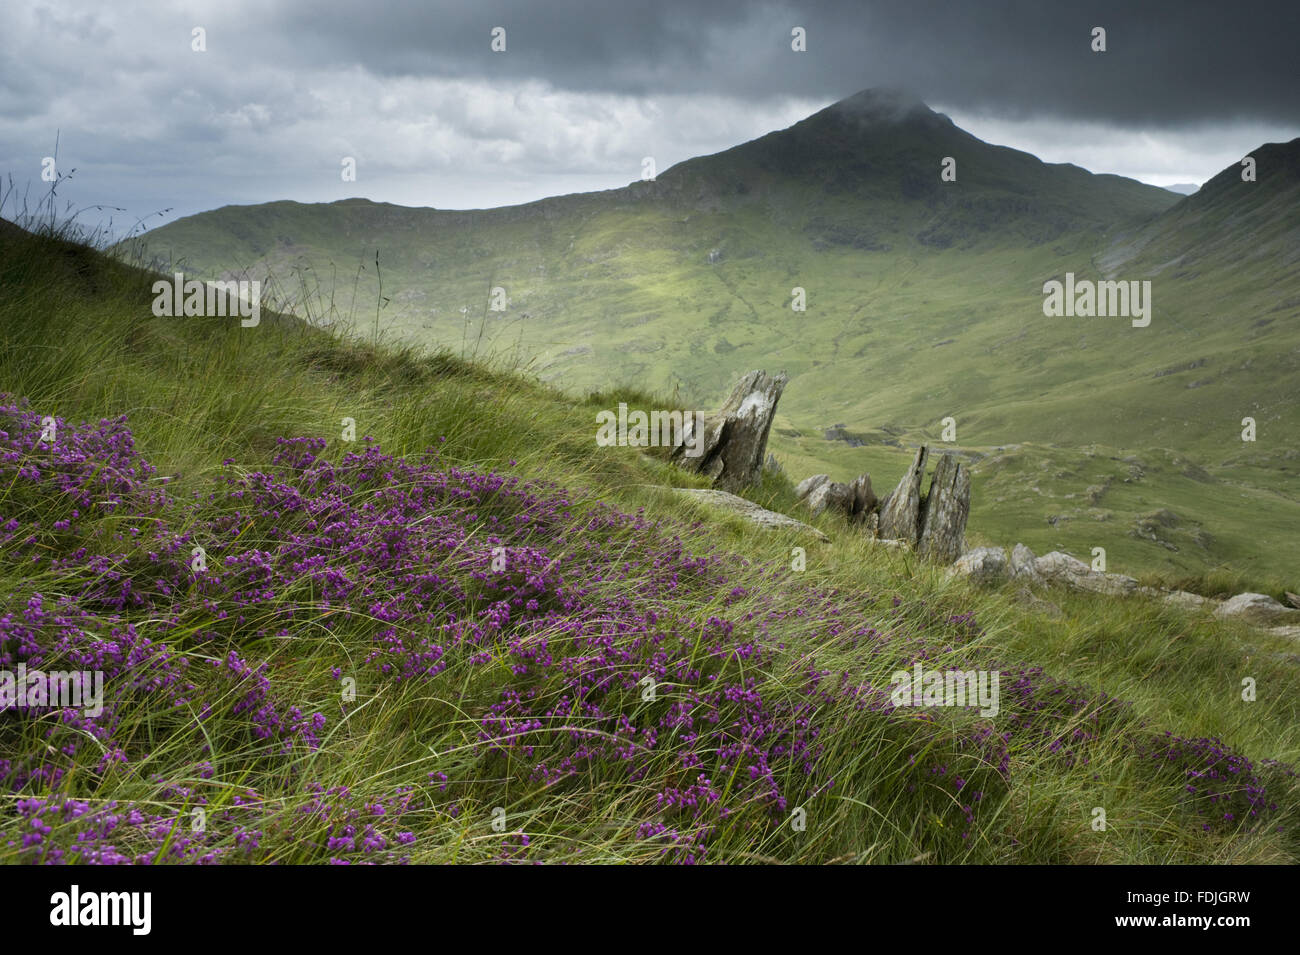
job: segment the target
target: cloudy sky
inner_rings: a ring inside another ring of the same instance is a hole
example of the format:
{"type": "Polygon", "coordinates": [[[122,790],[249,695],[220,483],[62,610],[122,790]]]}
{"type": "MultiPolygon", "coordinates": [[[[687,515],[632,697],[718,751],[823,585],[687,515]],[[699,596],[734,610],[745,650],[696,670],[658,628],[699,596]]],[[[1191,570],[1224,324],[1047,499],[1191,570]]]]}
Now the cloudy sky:
{"type": "Polygon", "coordinates": [[[1261,143],[1300,136],[1300,3],[1290,0],[1235,4],[1217,0],[813,0],[773,3],[726,0],[405,0],[222,0],[187,3],[17,0],[6,5],[0,37],[0,172],[14,188],[0,213],[9,218],[43,194],[42,161],[58,147],[57,172],[73,176],[59,187],[59,208],[116,207],[82,212],[82,221],[123,231],[140,219],[150,226],[221,205],[288,199],[325,202],[354,195],[408,205],[461,208],[507,205],[561,193],[618,187],[640,177],[642,157],[653,156],[660,171],[683,159],[720,150],[790,124],[858,90],[880,86],[905,87],[982,139],[1027,150],[1043,158],[1158,184],[1200,183],[1261,143]],[[1106,29],[1106,53],[1092,52],[1092,30],[1106,29]],[[341,178],[344,156],[356,160],[356,181],[341,178]],[[806,52],[790,48],[795,27],[806,32],[806,52]],[[496,27],[504,28],[505,51],[491,49],[496,27]]]}

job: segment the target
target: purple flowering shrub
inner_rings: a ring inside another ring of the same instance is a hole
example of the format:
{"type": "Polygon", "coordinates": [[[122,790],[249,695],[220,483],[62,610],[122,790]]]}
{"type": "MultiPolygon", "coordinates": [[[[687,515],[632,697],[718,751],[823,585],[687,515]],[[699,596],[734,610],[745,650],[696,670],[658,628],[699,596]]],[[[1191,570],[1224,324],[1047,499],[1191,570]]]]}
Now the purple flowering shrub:
{"type": "Polygon", "coordinates": [[[1283,808],[1278,799],[1294,801],[1300,793],[1295,768],[1272,760],[1263,760],[1257,765],[1247,758],[1230,750],[1221,740],[1214,738],[1183,738],[1166,731],[1136,744],[1138,753],[1157,767],[1157,773],[1181,787],[1183,804],[1198,820],[1202,829],[1208,832],[1239,829],[1254,831],[1262,825],[1276,825],[1273,819],[1283,808]]]}
{"type": "MultiPolygon", "coordinates": [[[[230,861],[400,862],[438,838],[456,844],[496,806],[532,806],[528,830],[493,833],[495,859],[582,858],[584,839],[566,840],[564,814],[597,813],[610,841],[636,857],[687,863],[761,856],[826,860],[859,850],[862,833],[880,833],[952,860],[994,851],[997,834],[981,831],[981,813],[1006,801],[1018,753],[1058,760],[1063,769],[1088,765],[1095,747],[1119,734],[1140,747],[1149,737],[1122,702],[1051,679],[1039,669],[1003,665],[1001,714],[995,718],[893,705],[888,673],[913,664],[993,668],[975,617],[921,601],[818,590],[777,567],[691,551],[674,526],[571,498],[556,485],[452,465],[436,451],[399,459],[369,442],[328,459],[322,439],[283,439],[262,471],[228,465],[212,492],[178,501],[136,452],[123,419],[59,428],[52,446],[40,442],[40,416],[19,403],[0,408],[0,569],[17,588],[0,598],[0,666],[104,672],[104,712],[7,710],[0,717],[0,839],[31,862],[230,861]],[[322,779],[332,711],[342,731],[376,695],[412,700],[403,713],[417,734],[458,741],[443,755],[428,746],[382,799],[322,779]],[[120,786],[150,794],[146,804],[110,797],[120,786]],[[337,691],[345,676],[359,687],[355,703],[337,691]],[[194,809],[206,812],[206,829],[191,826],[194,809]]],[[[1233,755],[1185,744],[1161,757],[1163,766],[1195,766],[1224,793],[1226,813],[1267,816],[1279,807],[1253,776],[1234,789],[1233,755]]]]}

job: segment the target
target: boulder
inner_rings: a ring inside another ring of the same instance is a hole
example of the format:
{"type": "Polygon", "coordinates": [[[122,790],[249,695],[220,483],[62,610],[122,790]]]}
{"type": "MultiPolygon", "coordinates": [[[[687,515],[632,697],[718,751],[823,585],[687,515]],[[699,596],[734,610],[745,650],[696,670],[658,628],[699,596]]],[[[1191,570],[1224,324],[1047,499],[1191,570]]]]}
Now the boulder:
{"type": "Polygon", "coordinates": [[[727,492],[711,489],[687,489],[677,488],[674,492],[737,514],[746,520],[767,530],[802,532],[823,542],[830,539],[819,530],[780,513],[765,509],[748,500],[727,492]]]}
{"type": "Polygon", "coordinates": [[[1136,593],[1139,585],[1134,578],[1119,574],[1094,572],[1086,563],[1062,552],[1052,552],[1035,560],[1035,569],[1043,579],[1077,590],[1112,595],[1126,595],[1136,593]]]}
{"type": "Polygon", "coordinates": [[[919,539],[920,527],[921,486],[929,453],[927,446],[921,446],[918,450],[912,465],[882,505],[878,532],[882,538],[903,540],[914,544],[919,539]]]}
{"type": "Polygon", "coordinates": [[[929,492],[920,511],[917,553],[948,564],[957,559],[964,549],[964,533],[970,509],[970,474],[968,469],[962,466],[954,455],[946,454],[940,457],[932,477],[929,492]]]}
{"type": "Polygon", "coordinates": [[[853,490],[850,485],[839,482],[823,482],[812,490],[805,500],[807,507],[815,514],[828,510],[848,517],[853,499],[853,490]]]}
{"type": "Polygon", "coordinates": [[[978,584],[995,584],[1006,580],[1009,575],[1009,564],[1005,549],[998,547],[979,547],[966,552],[957,559],[952,568],[953,572],[966,577],[978,584]]]}
{"type": "Polygon", "coordinates": [[[685,443],[673,449],[671,458],[682,467],[709,476],[720,490],[735,491],[760,480],[769,432],[778,401],[789,378],[784,373],[773,376],[759,370],[748,372],[736,385],[717,415],[692,415],[685,443]],[[686,454],[686,446],[694,443],[697,428],[701,436],[701,454],[693,457],[686,454]]]}
{"type": "Polygon", "coordinates": [[[1268,625],[1278,625],[1291,622],[1300,617],[1300,611],[1292,610],[1268,595],[1248,592],[1234,596],[1214,610],[1215,616],[1225,619],[1238,619],[1250,623],[1268,625]]]}

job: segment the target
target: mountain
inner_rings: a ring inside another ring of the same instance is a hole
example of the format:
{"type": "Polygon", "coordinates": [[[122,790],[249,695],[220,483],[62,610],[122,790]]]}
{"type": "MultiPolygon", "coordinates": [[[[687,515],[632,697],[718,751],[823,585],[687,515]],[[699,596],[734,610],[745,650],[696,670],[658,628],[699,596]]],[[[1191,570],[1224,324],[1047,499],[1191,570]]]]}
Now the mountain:
{"type": "Polygon", "coordinates": [[[1190,195],[1194,193],[1200,188],[1197,184],[1191,183],[1179,183],[1162,187],[1179,195],[1190,195]]]}
{"type": "Polygon", "coordinates": [[[1106,548],[1123,565],[1195,572],[1223,564],[1270,572],[1300,561],[1300,544],[1277,529],[1300,518],[1285,424],[1300,411],[1297,365],[1296,196],[1285,173],[1295,144],[1260,147],[1258,190],[1231,189],[1231,168],[1190,197],[982,142],[904,92],[867,90],[749,143],[677,164],[649,182],[487,211],[413,209],[355,199],[326,204],[275,203],[218,209],[157,228],[130,250],[214,276],[246,273],[267,280],[281,302],[309,319],[408,342],[520,357],[534,374],[573,393],[620,384],[716,405],[732,381],[753,367],[790,373],[773,436],[774,450],[798,476],[823,470],[847,480],[863,470],[890,471],[913,443],[939,440],[944,418],[956,419],[958,446],[976,462],[973,528],[1022,539],[1036,550],[1106,548]],[[1082,280],[1151,281],[1151,325],[1134,328],[1128,319],[1044,316],[1044,283],[1068,274],[1082,280]],[[1250,445],[1239,440],[1243,416],[1257,417],[1261,438],[1250,445]],[[1177,514],[1178,525],[1152,530],[1148,515],[1162,508],[1177,514]],[[504,289],[504,311],[488,308],[492,288],[504,289]],[[956,181],[940,179],[945,158],[955,160],[956,181]],[[796,287],[806,294],[806,311],[791,309],[796,287]]]}

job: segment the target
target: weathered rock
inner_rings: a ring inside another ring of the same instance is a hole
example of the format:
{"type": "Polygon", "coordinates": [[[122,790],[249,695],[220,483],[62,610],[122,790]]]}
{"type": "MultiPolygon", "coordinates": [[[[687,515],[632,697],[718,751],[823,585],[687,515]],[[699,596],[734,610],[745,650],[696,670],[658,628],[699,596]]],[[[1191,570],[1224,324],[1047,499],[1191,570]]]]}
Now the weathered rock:
{"type": "Polygon", "coordinates": [[[677,488],[675,492],[732,512],[765,529],[783,531],[798,531],[823,541],[830,540],[825,534],[815,528],[782,514],[765,509],[748,500],[727,492],[711,489],[689,489],[677,488]]]}
{"type": "Polygon", "coordinates": [[[1288,604],[1294,608],[1300,609],[1300,595],[1289,592],[1284,592],[1284,595],[1288,604]]]}
{"type": "Polygon", "coordinates": [[[1254,624],[1275,625],[1290,623],[1300,617],[1300,612],[1287,607],[1268,595],[1250,592],[1236,595],[1223,603],[1214,611],[1215,616],[1226,619],[1237,619],[1254,624]]]}
{"type": "Polygon", "coordinates": [[[1284,626],[1271,628],[1267,631],[1273,635],[1292,639],[1300,639],[1300,624],[1293,626],[1284,626]]]}
{"type": "Polygon", "coordinates": [[[1055,551],[1035,559],[1034,565],[1037,574],[1044,579],[1055,582],[1065,582],[1070,578],[1082,576],[1091,573],[1089,566],[1082,561],[1070,555],[1059,551],[1055,551]]]}
{"type": "Polygon", "coordinates": [[[1094,572],[1087,564],[1070,555],[1059,552],[1052,552],[1035,560],[1035,567],[1039,575],[1046,580],[1082,591],[1113,595],[1124,595],[1136,593],[1139,584],[1134,578],[1119,574],[1094,572]]]}
{"type": "Polygon", "coordinates": [[[850,505],[849,518],[852,523],[865,523],[878,508],[879,502],[873,490],[870,475],[865,473],[854,480],[850,486],[852,499],[850,505]]]}
{"type": "Polygon", "coordinates": [[[921,486],[929,453],[927,446],[921,446],[918,450],[912,465],[882,505],[879,532],[882,538],[903,540],[913,544],[919,539],[920,525],[921,486]]]}
{"type": "Polygon", "coordinates": [[[845,516],[849,515],[853,499],[853,489],[848,485],[841,482],[824,482],[812,490],[804,502],[815,515],[828,510],[845,516]]]}
{"type": "Polygon", "coordinates": [[[918,540],[918,553],[944,563],[957,559],[964,549],[964,534],[970,509],[970,473],[952,454],[941,455],[931,480],[930,489],[921,510],[918,540]]]}
{"type": "Polygon", "coordinates": [[[953,572],[967,577],[974,582],[980,584],[994,584],[1006,580],[1009,575],[1009,564],[1005,549],[998,547],[979,547],[962,554],[952,566],[953,572]]]}
{"type": "Polygon", "coordinates": [[[671,458],[684,468],[709,475],[719,489],[734,491],[754,483],[760,478],[769,432],[776,407],[788,379],[784,373],[773,376],[758,370],[747,373],[736,385],[717,415],[693,415],[688,428],[686,442],[673,450],[671,458]],[[694,457],[686,455],[686,448],[694,443],[696,427],[702,437],[701,453],[694,457]]]}
{"type": "Polygon", "coordinates": [[[795,494],[797,499],[802,501],[814,490],[819,486],[830,481],[829,474],[817,474],[806,478],[800,482],[795,488],[795,494]]]}
{"type": "Polygon", "coordinates": [[[1012,550],[1010,560],[1010,571],[1012,578],[1029,583],[1037,583],[1042,581],[1036,566],[1036,557],[1031,549],[1022,543],[1017,543],[1012,550]]]}

